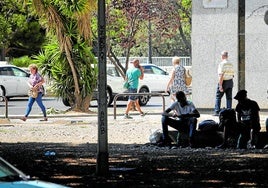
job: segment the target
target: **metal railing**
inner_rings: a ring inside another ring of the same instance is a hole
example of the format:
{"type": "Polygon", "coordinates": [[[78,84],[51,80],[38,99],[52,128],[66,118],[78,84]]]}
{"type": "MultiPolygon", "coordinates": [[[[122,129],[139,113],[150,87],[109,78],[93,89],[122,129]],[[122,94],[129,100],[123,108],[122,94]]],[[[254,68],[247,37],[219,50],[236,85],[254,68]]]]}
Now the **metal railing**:
{"type": "MultiPolygon", "coordinates": [[[[174,57],[152,57],[152,63],[156,65],[161,67],[166,66],[173,66],[172,63],[172,58],[174,57]]],[[[192,66],[191,58],[189,57],[179,57],[180,59],[180,64],[184,66],[192,66]]],[[[140,63],[149,63],[148,61],[148,57],[130,57],[129,60],[135,59],[139,59],[140,63]]],[[[120,63],[125,64],[126,62],[126,57],[118,57],[120,63]]],[[[109,59],[107,59],[107,62],[110,63],[109,59]]]]}
{"type": "Polygon", "coordinates": [[[0,96],[3,100],[4,98],[5,106],[5,118],[8,118],[8,101],[6,97],[4,96],[0,96]]]}
{"type": "Polygon", "coordinates": [[[116,119],[116,102],[118,97],[123,96],[131,96],[129,95],[138,96],[161,96],[162,98],[162,107],[164,112],[165,108],[165,96],[168,94],[158,93],[118,93],[120,94],[116,94],[113,101],[114,115],[114,119],[116,119]]]}

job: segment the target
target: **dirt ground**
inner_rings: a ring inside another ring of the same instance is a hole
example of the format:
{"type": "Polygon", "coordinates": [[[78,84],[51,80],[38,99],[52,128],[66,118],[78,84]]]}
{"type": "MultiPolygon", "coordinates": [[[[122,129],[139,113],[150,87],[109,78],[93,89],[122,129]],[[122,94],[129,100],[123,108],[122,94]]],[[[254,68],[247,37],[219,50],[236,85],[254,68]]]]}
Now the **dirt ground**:
{"type": "MultiPolygon", "coordinates": [[[[149,143],[148,137],[151,130],[159,128],[160,116],[148,115],[144,118],[137,116],[132,120],[123,120],[121,116],[115,120],[109,117],[108,136],[108,156],[109,162],[107,174],[103,176],[96,175],[97,143],[97,117],[56,119],[50,118],[48,122],[41,122],[37,119],[30,119],[25,122],[21,122],[20,120],[12,119],[8,122],[3,122],[0,126],[0,156],[5,159],[28,175],[35,179],[39,179],[64,185],[75,188],[100,187],[131,187],[135,188],[160,187],[268,187],[268,149],[248,149],[244,150],[232,149],[216,149],[212,147],[190,148],[183,148],[171,149],[167,147],[158,147],[149,143]],[[45,156],[46,151],[51,151],[55,152],[55,156],[45,156]]],[[[214,118],[202,114],[201,119],[214,118]]]]}
{"type": "Polygon", "coordinates": [[[106,176],[96,176],[96,170],[97,144],[91,144],[46,143],[1,143],[0,148],[0,155],[25,173],[35,178],[62,184],[75,188],[94,187],[177,187],[268,187],[268,149],[262,149],[246,150],[228,149],[198,148],[186,148],[170,149],[166,147],[158,147],[151,144],[109,144],[109,170],[106,176]],[[56,152],[56,156],[44,156],[44,149],[56,152]]]}

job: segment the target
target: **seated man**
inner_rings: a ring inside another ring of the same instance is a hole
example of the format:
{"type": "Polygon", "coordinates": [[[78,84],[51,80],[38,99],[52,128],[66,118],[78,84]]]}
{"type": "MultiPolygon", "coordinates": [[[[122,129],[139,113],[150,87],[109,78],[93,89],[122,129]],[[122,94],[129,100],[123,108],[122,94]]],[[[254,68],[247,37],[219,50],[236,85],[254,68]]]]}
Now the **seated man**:
{"type": "Polygon", "coordinates": [[[260,125],[260,120],[259,113],[260,109],[257,103],[257,102],[254,101],[247,98],[247,91],[245,90],[239,90],[234,99],[238,100],[238,103],[235,109],[237,113],[237,118],[238,122],[240,125],[240,134],[237,145],[237,148],[242,149],[243,149],[247,148],[247,144],[249,140],[250,142],[250,147],[256,147],[257,142],[258,134],[259,133],[261,128],[260,125]]]}
{"type": "Polygon", "coordinates": [[[223,140],[222,144],[216,147],[216,148],[221,149],[219,148],[223,149],[229,147],[228,140],[228,138],[234,137],[236,138],[239,133],[239,127],[236,120],[236,113],[234,109],[228,109],[228,108],[220,111],[219,116],[219,130],[222,131],[223,131],[223,140]]]}
{"type": "Polygon", "coordinates": [[[168,133],[168,126],[169,126],[174,128],[180,132],[187,132],[189,135],[189,146],[192,147],[193,143],[193,137],[196,130],[197,120],[198,117],[200,117],[200,114],[192,102],[186,100],[185,92],[179,91],[177,92],[176,93],[176,97],[177,101],[176,101],[168,108],[162,113],[162,125],[163,137],[163,141],[162,145],[165,146],[170,146],[171,144],[168,133]],[[170,113],[172,111],[175,113],[170,113]]]}

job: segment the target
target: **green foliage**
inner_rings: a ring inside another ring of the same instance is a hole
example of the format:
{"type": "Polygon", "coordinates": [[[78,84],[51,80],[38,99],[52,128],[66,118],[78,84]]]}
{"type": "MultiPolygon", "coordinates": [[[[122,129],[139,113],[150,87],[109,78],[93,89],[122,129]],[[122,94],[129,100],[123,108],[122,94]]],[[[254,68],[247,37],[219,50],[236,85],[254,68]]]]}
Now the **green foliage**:
{"type": "MultiPolygon", "coordinates": [[[[51,86],[53,91],[55,91],[55,95],[59,97],[66,98],[75,99],[74,92],[74,79],[67,60],[64,53],[60,51],[57,41],[52,39],[50,43],[44,46],[44,51],[40,52],[39,56],[34,56],[35,62],[40,64],[40,71],[44,74],[48,76],[52,82],[51,86]]],[[[75,67],[79,83],[80,90],[82,97],[85,97],[92,93],[92,91],[96,88],[97,80],[97,62],[91,51],[91,48],[85,43],[80,43],[73,46],[73,59],[75,63],[75,67]]]]}
{"type": "Polygon", "coordinates": [[[0,5],[0,9],[1,13],[0,18],[0,48],[4,49],[6,53],[5,55],[11,57],[9,58],[16,57],[20,57],[26,55],[31,56],[32,54],[36,54],[40,51],[41,46],[45,41],[45,36],[44,31],[41,27],[37,20],[34,19],[23,6],[23,4],[16,1],[10,0],[1,0],[0,5]]]}
{"type": "Polygon", "coordinates": [[[19,58],[14,58],[11,60],[11,64],[12,64],[19,67],[28,67],[30,64],[34,63],[34,59],[33,61],[30,57],[26,56],[23,56],[19,58]]]}
{"type": "MultiPolygon", "coordinates": [[[[129,54],[132,56],[148,56],[148,41],[149,33],[148,25],[150,20],[152,28],[150,33],[152,38],[152,56],[172,56],[176,55],[181,56],[189,56],[191,52],[191,4],[192,0],[180,0],[176,1],[164,0],[160,0],[156,2],[151,0],[146,1],[142,0],[135,1],[113,0],[107,4],[107,23],[106,27],[107,31],[108,48],[117,56],[128,56],[128,50],[130,50],[129,54]]],[[[94,32],[97,32],[97,22],[93,24],[94,32]]]]}

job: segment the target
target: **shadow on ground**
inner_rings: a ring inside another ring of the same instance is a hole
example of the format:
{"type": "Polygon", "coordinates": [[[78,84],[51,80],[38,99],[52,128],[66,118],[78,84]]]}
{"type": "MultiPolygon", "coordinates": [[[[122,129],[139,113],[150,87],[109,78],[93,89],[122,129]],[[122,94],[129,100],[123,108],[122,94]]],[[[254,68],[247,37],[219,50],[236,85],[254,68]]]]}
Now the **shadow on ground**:
{"type": "Polygon", "coordinates": [[[106,177],[95,176],[96,168],[97,144],[84,144],[76,145],[65,143],[0,143],[0,156],[2,157],[31,177],[61,184],[76,188],[95,187],[105,186],[106,187],[209,187],[268,187],[268,176],[268,150],[259,149],[251,150],[241,150],[231,149],[219,150],[212,148],[188,148],[170,149],[166,147],[160,148],[150,144],[139,145],[109,144],[109,172],[106,177]],[[45,156],[45,151],[54,151],[56,156],[45,156]]]}

